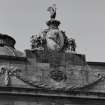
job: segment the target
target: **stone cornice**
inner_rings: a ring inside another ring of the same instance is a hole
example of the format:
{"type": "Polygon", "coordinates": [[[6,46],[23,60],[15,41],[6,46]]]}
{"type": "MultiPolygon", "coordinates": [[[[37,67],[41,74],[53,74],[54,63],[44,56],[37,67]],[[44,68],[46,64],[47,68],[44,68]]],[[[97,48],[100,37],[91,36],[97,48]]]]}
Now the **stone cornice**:
{"type": "Polygon", "coordinates": [[[23,61],[27,61],[27,57],[22,57],[12,56],[0,55],[0,59],[6,60],[10,60],[23,61]]]}
{"type": "Polygon", "coordinates": [[[18,87],[6,87],[2,86],[4,87],[0,87],[0,95],[9,95],[10,97],[10,95],[14,96],[12,95],[21,96],[31,96],[38,97],[36,96],[44,97],[42,96],[47,97],[52,97],[67,98],[75,98],[90,99],[105,99],[105,93],[97,92],[93,92],[79,91],[74,90],[76,91],[63,92],[65,91],[55,91],[43,89],[28,88],[24,88],[20,87],[22,88],[18,87]]]}
{"type": "Polygon", "coordinates": [[[88,61],[87,63],[88,65],[99,66],[105,66],[105,62],[92,62],[88,61]]]}

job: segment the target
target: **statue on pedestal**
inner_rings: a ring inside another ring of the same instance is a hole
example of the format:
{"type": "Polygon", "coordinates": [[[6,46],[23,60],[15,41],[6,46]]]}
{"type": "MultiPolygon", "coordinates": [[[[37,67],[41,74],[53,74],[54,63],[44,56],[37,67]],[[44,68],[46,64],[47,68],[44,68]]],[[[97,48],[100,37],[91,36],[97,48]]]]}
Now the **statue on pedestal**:
{"type": "Polygon", "coordinates": [[[46,29],[42,32],[40,33],[42,34],[37,35],[33,35],[31,38],[31,48],[34,50],[42,50],[47,49],[53,51],[58,51],[56,52],[68,50],[74,52],[75,52],[76,46],[75,40],[71,38],[70,39],[66,36],[65,32],[59,29],[60,21],[55,19],[56,17],[56,6],[54,3],[52,6],[48,7],[47,11],[51,12],[50,13],[50,20],[46,23],[48,27],[48,29],[46,29]]]}

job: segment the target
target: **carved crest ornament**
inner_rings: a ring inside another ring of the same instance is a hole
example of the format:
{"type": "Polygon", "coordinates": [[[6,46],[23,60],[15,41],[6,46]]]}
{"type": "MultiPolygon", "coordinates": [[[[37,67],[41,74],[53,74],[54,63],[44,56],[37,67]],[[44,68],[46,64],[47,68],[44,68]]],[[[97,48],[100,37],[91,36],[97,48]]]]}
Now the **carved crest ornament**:
{"type": "Polygon", "coordinates": [[[51,78],[56,81],[59,82],[64,81],[62,80],[66,80],[66,78],[67,78],[65,73],[63,71],[55,69],[56,70],[52,70],[50,73],[50,78],[51,78]]]}
{"type": "Polygon", "coordinates": [[[68,50],[72,52],[75,52],[76,48],[76,44],[74,39],[72,38],[69,39],[66,35],[64,31],[60,30],[59,29],[58,27],[60,23],[61,22],[55,19],[56,17],[56,6],[54,3],[53,6],[48,7],[48,9],[47,9],[50,14],[50,19],[47,23],[48,27],[49,28],[44,30],[44,31],[37,35],[33,35],[31,38],[31,46],[32,50],[38,49],[45,50],[43,49],[48,49],[54,51],[66,51],[68,50]]]}

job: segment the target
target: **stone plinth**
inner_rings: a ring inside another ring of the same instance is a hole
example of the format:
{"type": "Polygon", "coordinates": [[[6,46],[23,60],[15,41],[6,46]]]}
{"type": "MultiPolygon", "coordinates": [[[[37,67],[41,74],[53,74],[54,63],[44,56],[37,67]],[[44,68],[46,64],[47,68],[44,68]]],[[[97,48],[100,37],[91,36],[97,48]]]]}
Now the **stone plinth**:
{"type": "Polygon", "coordinates": [[[38,50],[30,51],[28,49],[26,55],[29,55],[26,57],[30,56],[28,57],[36,57],[34,58],[38,61],[36,62],[45,63],[49,63],[53,65],[59,65],[57,66],[62,65],[62,66],[67,64],[71,65],[69,64],[74,65],[85,65],[86,64],[85,55],[73,53],[66,53],[62,52],[50,51],[38,50]]]}

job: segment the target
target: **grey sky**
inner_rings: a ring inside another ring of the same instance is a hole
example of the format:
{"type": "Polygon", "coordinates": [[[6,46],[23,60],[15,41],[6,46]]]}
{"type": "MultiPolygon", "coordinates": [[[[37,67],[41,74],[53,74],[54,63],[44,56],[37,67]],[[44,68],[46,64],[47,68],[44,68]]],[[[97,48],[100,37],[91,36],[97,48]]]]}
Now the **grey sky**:
{"type": "Polygon", "coordinates": [[[22,50],[30,48],[30,36],[38,33],[47,27],[45,23],[49,19],[48,14],[46,10],[48,6],[53,5],[51,4],[56,3],[57,7],[57,19],[61,21],[62,24],[61,24],[60,28],[65,31],[68,36],[71,37],[75,38],[77,43],[77,52],[80,53],[86,54],[87,60],[92,61],[105,61],[105,47],[104,49],[105,41],[105,0],[0,0],[0,33],[3,33],[8,34],[15,38],[17,42],[16,44],[16,48],[20,50],[22,50]]]}

